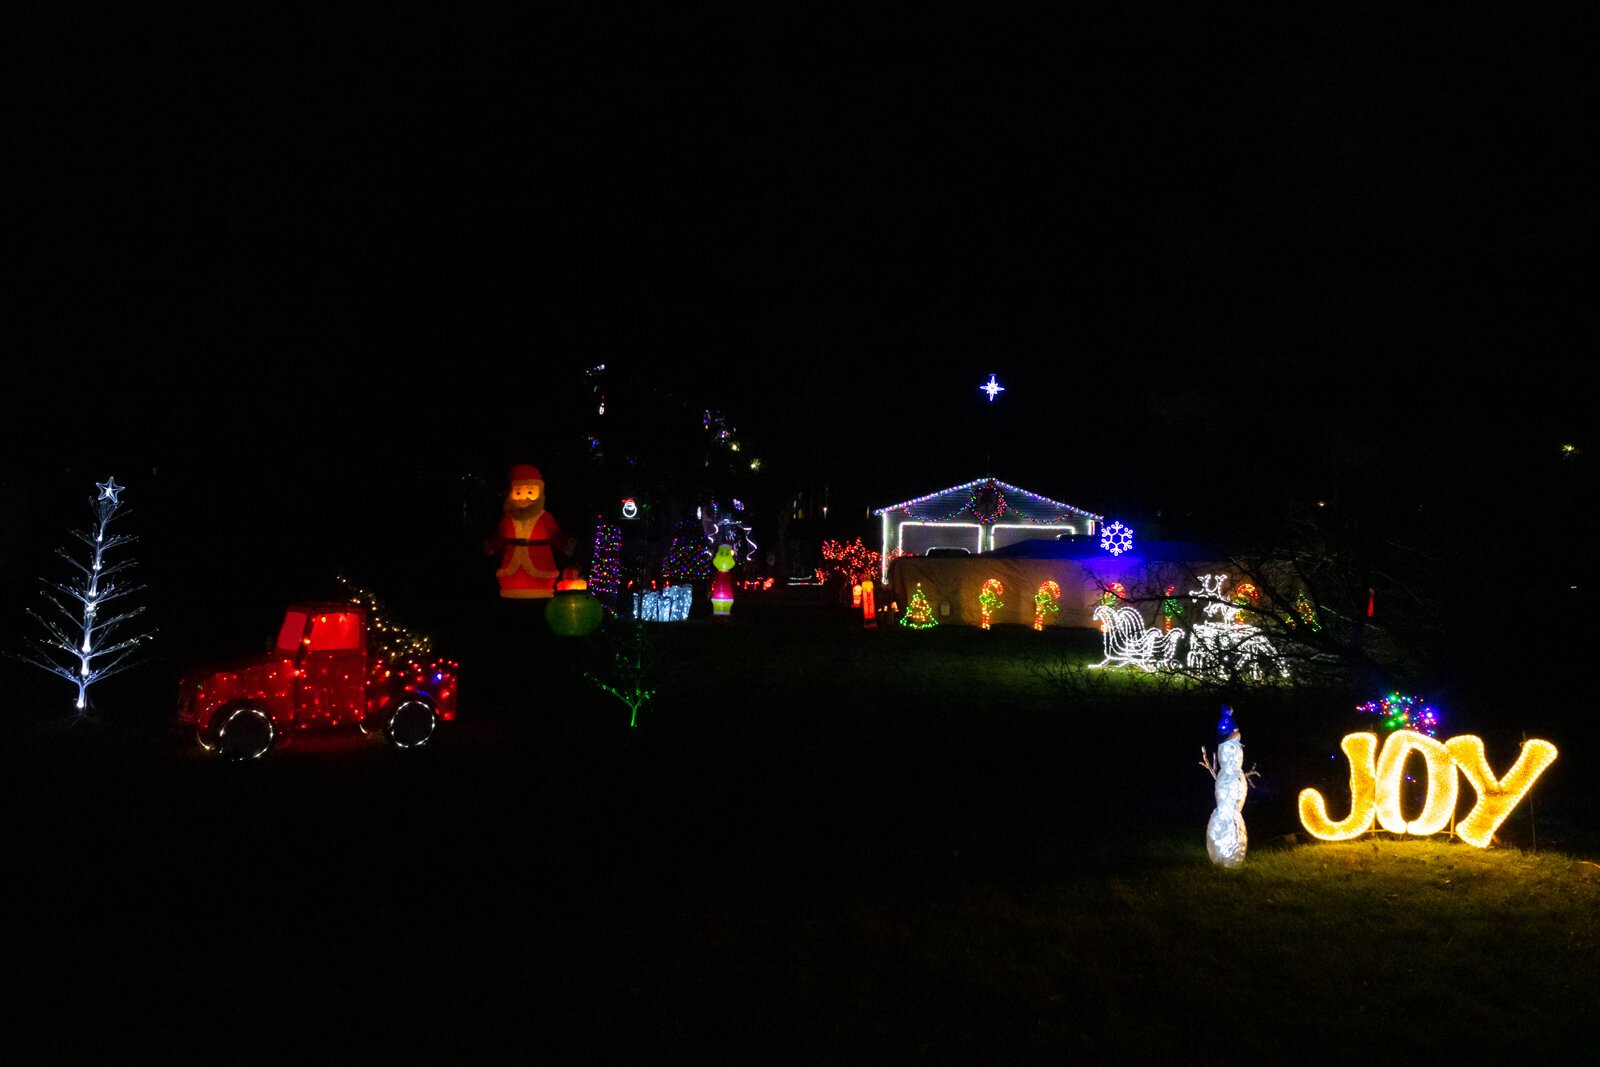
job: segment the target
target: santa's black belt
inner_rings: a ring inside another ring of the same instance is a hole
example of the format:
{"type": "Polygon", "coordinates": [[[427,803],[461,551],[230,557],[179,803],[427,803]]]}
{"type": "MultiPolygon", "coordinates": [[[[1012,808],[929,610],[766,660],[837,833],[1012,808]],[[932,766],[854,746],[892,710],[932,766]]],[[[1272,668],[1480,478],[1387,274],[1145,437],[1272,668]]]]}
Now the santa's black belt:
{"type": "Polygon", "coordinates": [[[532,546],[548,546],[553,543],[547,539],[535,540],[508,538],[503,541],[509,545],[532,546]]]}

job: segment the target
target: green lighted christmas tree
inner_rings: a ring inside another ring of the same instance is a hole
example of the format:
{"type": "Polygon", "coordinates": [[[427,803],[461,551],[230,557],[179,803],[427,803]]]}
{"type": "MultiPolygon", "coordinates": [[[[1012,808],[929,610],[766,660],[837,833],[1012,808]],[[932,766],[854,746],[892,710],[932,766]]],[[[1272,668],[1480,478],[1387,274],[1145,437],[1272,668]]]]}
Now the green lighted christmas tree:
{"type": "Polygon", "coordinates": [[[919,584],[915,589],[900,624],[916,629],[927,629],[937,626],[938,622],[926,597],[919,584]]]}

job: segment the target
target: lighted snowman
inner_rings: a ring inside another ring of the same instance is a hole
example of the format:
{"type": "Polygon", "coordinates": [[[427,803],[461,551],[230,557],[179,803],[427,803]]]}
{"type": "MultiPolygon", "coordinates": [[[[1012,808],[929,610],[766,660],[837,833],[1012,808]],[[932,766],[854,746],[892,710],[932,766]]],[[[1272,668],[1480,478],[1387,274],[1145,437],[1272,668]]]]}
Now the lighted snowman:
{"type": "Polygon", "coordinates": [[[1256,770],[1242,771],[1243,750],[1240,732],[1233,720],[1231,707],[1224,705],[1218,725],[1218,746],[1214,755],[1208,757],[1206,749],[1203,745],[1201,764],[1211,773],[1215,781],[1215,807],[1207,826],[1207,851],[1213,863],[1232,869],[1243,864],[1247,847],[1247,833],[1242,811],[1248,787],[1248,779],[1258,774],[1256,770]]]}

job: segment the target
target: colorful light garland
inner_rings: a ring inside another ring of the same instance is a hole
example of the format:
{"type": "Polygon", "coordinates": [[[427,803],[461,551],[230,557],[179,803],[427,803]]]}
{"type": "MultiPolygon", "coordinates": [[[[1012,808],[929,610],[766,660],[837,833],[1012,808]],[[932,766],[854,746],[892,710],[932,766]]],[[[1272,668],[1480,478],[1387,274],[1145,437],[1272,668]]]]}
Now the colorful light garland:
{"type": "MultiPolygon", "coordinates": [[[[1002,502],[1005,494],[1022,498],[1030,506],[1069,512],[1098,524],[1104,519],[1102,515],[1048,498],[994,478],[982,478],[875,510],[873,515],[881,515],[895,511],[910,511],[942,497],[966,490],[969,496],[957,507],[945,515],[916,515],[917,518],[941,521],[969,511],[982,488],[991,487],[1000,492],[1002,502]]],[[[1017,518],[1035,525],[1054,525],[1067,520],[1068,516],[1058,516],[1045,519],[1033,519],[1018,513],[1017,518]]],[[[1015,510],[1008,502],[1002,510],[1015,510]]]]}
{"type": "Polygon", "coordinates": [[[1002,528],[1047,527],[1062,528],[1077,532],[1080,519],[1091,535],[1104,517],[1098,514],[1033,493],[997,479],[985,477],[875,510],[871,513],[882,519],[882,579],[887,580],[888,561],[896,554],[905,554],[904,530],[896,536],[891,528],[890,513],[903,512],[906,516],[893,525],[897,528],[911,525],[955,525],[949,521],[963,514],[973,516],[977,534],[975,551],[980,553],[993,546],[993,531],[1000,516],[1010,516],[1015,520],[1002,528]],[[959,504],[948,510],[948,501],[962,492],[967,494],[959,504]]]}

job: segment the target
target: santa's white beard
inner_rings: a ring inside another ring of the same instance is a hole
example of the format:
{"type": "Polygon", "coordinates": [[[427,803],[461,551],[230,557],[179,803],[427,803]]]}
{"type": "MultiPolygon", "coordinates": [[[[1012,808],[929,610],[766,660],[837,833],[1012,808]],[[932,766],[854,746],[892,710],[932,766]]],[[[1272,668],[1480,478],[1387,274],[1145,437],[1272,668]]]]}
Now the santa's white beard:
{"type": "Polygon", "coordinates": [[[504,508],[505,514],[517,521],[522,522],[536,520],[544,509],[543,500],[537,500],[524,504],[515,504],[507,502],[504,508]]]}

